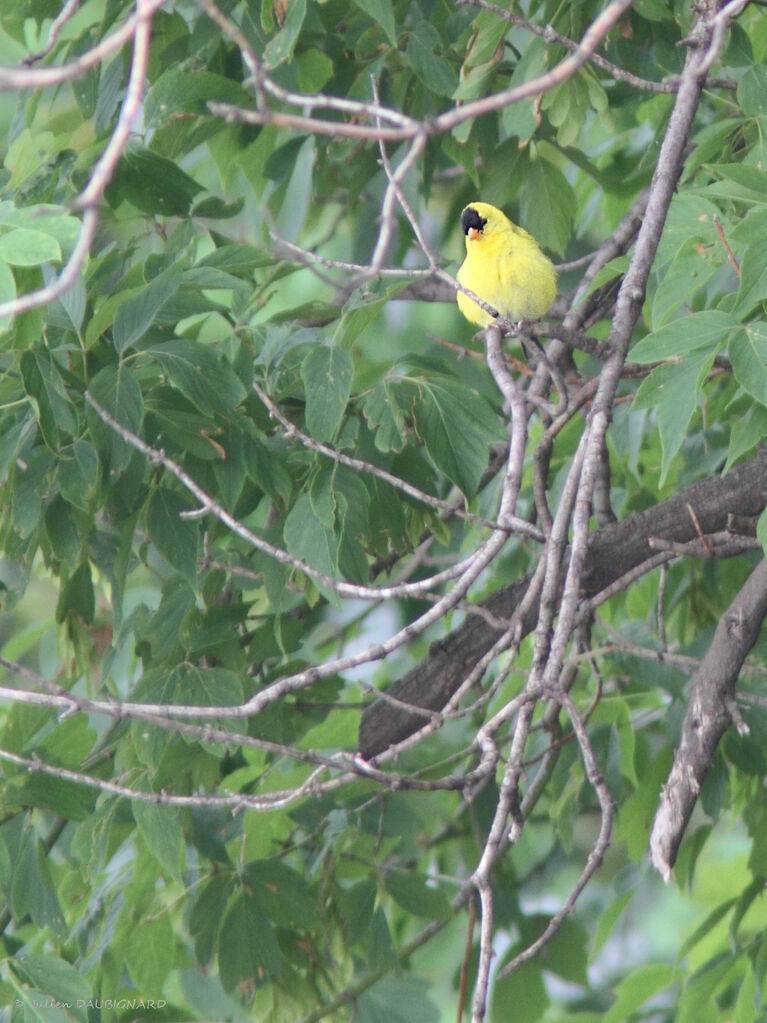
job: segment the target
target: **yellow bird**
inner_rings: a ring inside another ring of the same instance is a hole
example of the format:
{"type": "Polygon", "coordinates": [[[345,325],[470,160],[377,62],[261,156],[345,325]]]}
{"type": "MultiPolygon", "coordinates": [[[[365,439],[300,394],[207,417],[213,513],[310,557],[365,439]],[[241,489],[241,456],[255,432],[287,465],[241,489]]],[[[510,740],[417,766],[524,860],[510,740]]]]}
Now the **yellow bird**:
{"type": "MultiPolygon", "coordinates": [[[[553,265],[541,250],[533,237],[508,219],[502,211],[489,204],[477,201],[470,204],[462,211],[461,224],[465,237],[466,257],[457,274],[458,282],[472,291],[502,316],[512,321],[539,319],[547,312],[556,295],[556,273],[553,265]]],[[[493,322],[493,317],[465,294],[457,291],[457,301],[460,311],[471,322],[484,328],[493,322]]]]}

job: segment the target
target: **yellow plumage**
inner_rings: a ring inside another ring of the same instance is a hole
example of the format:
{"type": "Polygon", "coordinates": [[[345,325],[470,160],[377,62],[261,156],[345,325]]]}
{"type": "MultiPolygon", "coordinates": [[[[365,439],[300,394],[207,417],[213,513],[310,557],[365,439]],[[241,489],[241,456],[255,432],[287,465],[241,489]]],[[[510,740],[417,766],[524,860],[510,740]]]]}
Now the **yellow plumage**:
{"type": "MultiPolygon", "coordinates": [[[[514,321],[538,319],[547,312],[556,295],[556,272],[550,260],[545,256],[532,236],[513,223],[498,208],[483,202],[473,202],[462,211],[461,224],[465,235],[466,257],[457,274],[457,281],[472,291],[505,318],[514,321]]],[[[457,292],[457,302],[460,310],[470,322],[486,328],[494,318],[465,294],[457,292]]]]}

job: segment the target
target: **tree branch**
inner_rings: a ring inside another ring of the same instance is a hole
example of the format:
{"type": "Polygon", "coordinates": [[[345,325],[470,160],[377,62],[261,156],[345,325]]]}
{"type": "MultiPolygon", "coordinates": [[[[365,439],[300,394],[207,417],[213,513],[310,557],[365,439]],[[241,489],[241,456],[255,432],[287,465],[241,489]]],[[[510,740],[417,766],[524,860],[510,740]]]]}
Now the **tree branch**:
{"type": "Polygon", "coordinates": [[[767,610],[767,560],[762,559],[753,571],[719,622],[709,649],[692,681],[687,711],[683,722],[680,742],[668,780],[663,787],[650,839],[650,860],[666,881],[670,880],[679,847],[719,741],[734,720],[741,733],[749,731],[735,707],[735,686],[744,661],[757,639],[767,610]]]}
{"type": "MultiPolygon", "coordinates": [[[[701,527],[706,535],[726,528],[729,513],[758,516],[767,504],[767,450],[763,450],[752,460],[732,469],[726,476],[715,476],[696,483],[663,502],[630,518],[598,530],[590,536],[581,583],[581,597],[589,599],[607,589],[613,582],[653,556],[650,540],[658,537],[681,543],[697,541],[698,535],[687,508],[688,503],[694,507],[701,527]]],[[[473,618],[444,639],[433,643],[425,660],[394,685],[389,692],[405,702],[434,711],[443,708],[466,676],[498,637],[498,631],[485,621],[473,618]]],[[[358,742],[359,752],[366,757],[376,756],[420,727],[423,718],[376,702],[363,713],[358,742]]],[[[482,603],[497,617],[508,620],[526,592],[532,577],[528,576],[498,591],[482,603]]],[[[534,627],[538,613],[537,599],[523,616],[520,623],[524,636],[534,627]]]]}

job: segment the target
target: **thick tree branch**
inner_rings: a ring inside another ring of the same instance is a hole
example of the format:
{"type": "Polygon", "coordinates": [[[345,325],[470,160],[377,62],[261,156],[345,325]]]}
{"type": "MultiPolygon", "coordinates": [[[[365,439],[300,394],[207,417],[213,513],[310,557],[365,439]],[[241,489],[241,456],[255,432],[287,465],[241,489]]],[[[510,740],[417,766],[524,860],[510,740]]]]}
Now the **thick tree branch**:
{"type": "MultiPolygon", "coordinates": [[[[758,516],[767,504],[767,449],[748,462],[733,469],[725,477],[715,476],[696,483],[665,501],[632,517],[599,530],[590,536],[581,584],[581,597],[588,599],[604,590],[616,579],[653,557],[652,537],[683,543],[697,540],[698,533],[687,506],[692,505],[704,534],[714,533],[726,528],[729,513],[758,516]]],[[[498,630],[476,616],[445,638],[433,644],[425,660],[393,686],[390,693],[406,703],[432,710],[442,709],[469,672],[498,637],[498,630]]],[[[423,723],[422,716],[375,701],[363,714],[358,743],[359,752],[366,757],[375,756],[409,735],[423,723]]],[[[482,605],[500,619],[508,619],[526,593],[531,577],[525,577],[491,595],[482,605]]],[[[539,603],[535,600],[520,623],[526,635],[536,624],[539,603]]]]}
{"type": "MultiPolygon", "coordinates": [[[[709,649],[692,682],[687,712],[683,721],[681,738],[667,783],[663,786],[650,840],[650,859],[657,869],[668,882],[685,831],[719,741],[732,722],[740,720],[735,707],[735,686],[744,661],[757,639],[767,610],[767,560],[761,560],[719,622],[709,649]]],[[[739,730],[747,730],[745,723],[740,723],[739,730]]]]}

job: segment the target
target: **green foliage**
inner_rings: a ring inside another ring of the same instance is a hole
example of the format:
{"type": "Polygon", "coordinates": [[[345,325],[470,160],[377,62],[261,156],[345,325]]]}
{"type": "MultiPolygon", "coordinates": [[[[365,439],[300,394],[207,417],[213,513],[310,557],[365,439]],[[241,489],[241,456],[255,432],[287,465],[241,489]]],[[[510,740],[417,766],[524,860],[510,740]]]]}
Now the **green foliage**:
{"type": "MultiPolygon", "coordinates": [[[[432,604],[412,592],[361,604],[370,587],[417,580],[482,548],[502,490],[489,453],[508,438],[507,407],[456,309],[412,301],[408,280],[368,266],[406,144],[366,137],[350,103],[374,101],[422,124],[553,70],[566,52],[543,28],[577,40],[605,5],[527,5],[539,31],[470,4],[354,0],[223,3],[218,23],[196,3],[153,12],[144,95],[98,207],[99,227],[67,291],[37,306],[12,310],[5,304],[53,283],[79,245],[84,215],[77,202],[125,109],[133,47],[117,48],[73,79],[4,95],[0,188],[0,621],[5,705],[0,716],[0,870],[3,1019],[56,1023],[140,1018],[386,1023],[455,1019],[460,984],[476,977],[476,951],[465,961],[470,880],[494,818],[500,777],[470,787],[476,729],[512,700],[537,648],[526,639],[508,677],[502,659],[491,667],[482,700],[403,753],[394,768],[417,782],[410,791],[352,763],[362,706],[434,650],[465,613],[457,606],[419,633],[412,625],[432,604]],[[265,115],[237,119],[231,107],[265,115]]],[[[764,1016],[765,712],[748,710],[749,736],[732,733],[719,750],[670,892],[643,873],[653,814],[678,741],[689,669],[745,577],[748,564],[678,560],[663,578],[640,579],[600,607],[588,661],[573,647],[572,699],[587,720],[595,759],[618,810],[614,842],[585,899],[541,953],[491,987],[492,1020],[743,1020],[764,1016]]],[[[613,509],[621,518],[750,456],[767,437],[767,85],[764,16],[747,7],[713,73],[734,82],[705,89],[680,182],[658,248],[608,439],[613,509]]],[[[452,272],[462,252],[456,213],[475,196],[505,207],[555,256],[576,260],[604,243],[650,179],[672,100],[588,63],[547,91],[432,133],[400,182],[385,267],[425,267],[408,210],[452,272]]],[[[536,719],[524,777],[528,787],[550,743],[557,751],[519,843],[500,860],[493,878],[499,969],[537,938],[573,887],[594,840],[595,796],[565,719],[536,719]]],[[[69,64],[124,23],[134,8],[123,0],[82,4],[52,32],[59,5],[33,0],[0,15],[2,64],[52,45],[32,70],[69,64]]],[[[678,75],[692,12],[684,5],[642,0],[623,16],[598,53],[639,78],[678,75]]],[[[488,594],[536,569],[540,547],[514,536],[476,582],[488,594]]],[[[551,434],[550,498],[558,500],[583,427],[579,416],[551,434]]],[[[556,419],[555,403],[534,415],[516,513],[534,517],[535,445],[556,419]]],[[[597,377],[596,360],[577,350],[573,371],[597,377]]],[[[620,256],[591,285],[604,286],[627,268],[620,256]]],[[[577,267],[560,275],[561,294],[580,284],[577,267]]],[[[597,338],[610,333],[604,313],[588,329],[597,338]]],[[[507,723],[492,738],[508,755],[507,723]]],[[[767,550],[767,512],[756,533],[767,550]]]]}

